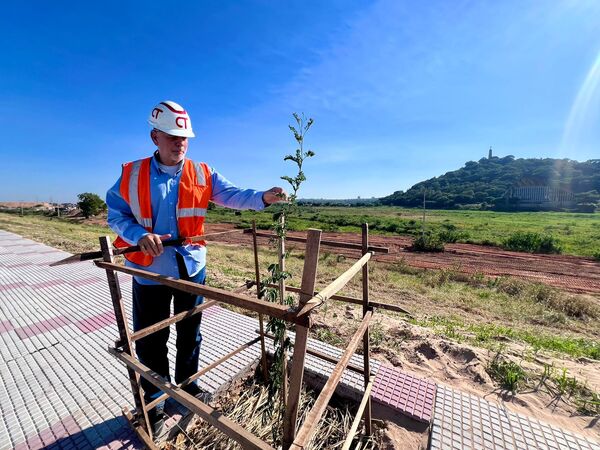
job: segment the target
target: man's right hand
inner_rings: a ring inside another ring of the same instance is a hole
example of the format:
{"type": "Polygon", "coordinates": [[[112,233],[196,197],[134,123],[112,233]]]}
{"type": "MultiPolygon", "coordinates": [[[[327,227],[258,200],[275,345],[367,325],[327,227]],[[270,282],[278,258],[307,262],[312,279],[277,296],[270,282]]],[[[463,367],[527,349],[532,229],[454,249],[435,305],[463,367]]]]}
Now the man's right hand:
{"type": "Polygon", "coordinates": [[[149,255],[154,257],[158,256],[162,254],[164,250],[162,243],[162,241],[170,238],[172,234],[160,235],[151,233],[144,236],[138,241],[138,245],[140,246],[141,250],[145,255],[149,255]]]}

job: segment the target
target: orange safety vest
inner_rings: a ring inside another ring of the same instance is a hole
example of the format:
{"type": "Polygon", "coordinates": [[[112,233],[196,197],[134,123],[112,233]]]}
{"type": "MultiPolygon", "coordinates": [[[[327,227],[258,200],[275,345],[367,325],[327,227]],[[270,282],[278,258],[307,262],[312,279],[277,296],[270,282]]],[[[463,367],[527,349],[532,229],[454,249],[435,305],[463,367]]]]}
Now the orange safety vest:
{"type": "MultiPolygon", "coordinates": [[[[178,230],[179,236],[184,238],[203,235],[205,218],[212,192],[211,175],[209,167],[204,163],[196,163],[186,158],[184,163],[179,183],[178,196],[176,211],[178,230]]],[[[147,158],[123,164],[120,186],[120,194],[130,207],[132,212],[138,223],[150,232],[153,232],[150,175],[152,157],[147,158]]],[[[126,259],[141,266],[148,266],[152,264],[153,257],[139,252],[124,254],[126,259]]],[[[121,248],[131,246],[119,236],[114,243],[114,247],[121,248]]],[[[193,242],[186,242],[193,245],[205,245],[204,241],[193,242]]]]}

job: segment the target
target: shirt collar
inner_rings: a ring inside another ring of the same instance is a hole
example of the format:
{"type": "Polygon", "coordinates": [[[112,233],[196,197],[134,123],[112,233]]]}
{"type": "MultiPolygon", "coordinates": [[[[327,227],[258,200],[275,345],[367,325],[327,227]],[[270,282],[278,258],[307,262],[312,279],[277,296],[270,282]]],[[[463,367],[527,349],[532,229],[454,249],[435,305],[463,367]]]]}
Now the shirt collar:
{"type": "MultiPolygon", "coordinates": [[[[152,160],[152,164],[155,170],[156,170],[160,173],[166,173],[160,168],[160,164],[158,150],[155,150],[152,160]]],[[[185,157],[181,162],[177,164],[178,167],[176,173],[177,174],[181,171],[185,162],[185,157]]]]}

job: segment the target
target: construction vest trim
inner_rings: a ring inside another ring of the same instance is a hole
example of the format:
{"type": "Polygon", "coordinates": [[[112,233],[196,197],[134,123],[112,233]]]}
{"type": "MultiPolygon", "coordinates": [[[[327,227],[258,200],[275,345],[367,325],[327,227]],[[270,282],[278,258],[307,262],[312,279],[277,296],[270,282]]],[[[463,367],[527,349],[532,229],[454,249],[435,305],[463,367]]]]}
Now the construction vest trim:
{"type": "Polygon", "coordinates": [[[198,216],[201,217],[205,217],[207,212],[207,208],[178,208],[177,211],[177,218],[190,217],[198,216]]]}

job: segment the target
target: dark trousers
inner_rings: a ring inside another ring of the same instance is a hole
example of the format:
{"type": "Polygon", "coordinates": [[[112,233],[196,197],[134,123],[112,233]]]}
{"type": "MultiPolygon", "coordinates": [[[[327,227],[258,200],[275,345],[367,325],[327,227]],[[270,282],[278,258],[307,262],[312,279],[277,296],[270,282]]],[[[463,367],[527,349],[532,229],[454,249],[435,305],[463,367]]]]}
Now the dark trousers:
{"type": "MultiPolygon", "coordinates": [[[[174,299],[173,309],[175,314],[188,310],[203,303],[203,297],[190,294],[162,285],[143,285],[133,280],[133,322],[134,332],[170,317],[171,299],[174,299]]],[[[202,339],[200,328],[202,312],[176,323],[176,347],[175,382],[179,383],[197,372],[200,346],[202,339]]],[[[170,381],[167,343],[170,331],[168,327],[136,341],[136,353],[140,362],[170,381]]],[[[205,283],[205,267],[194,277],[189,277],[179,254],[177,256],[180,278],[201,284],[205,283]]],[[[149,382],[142,378],[141,385],[145,393],[145,400],[150,401],[158,396],[160,390],[149,382]]]]}

